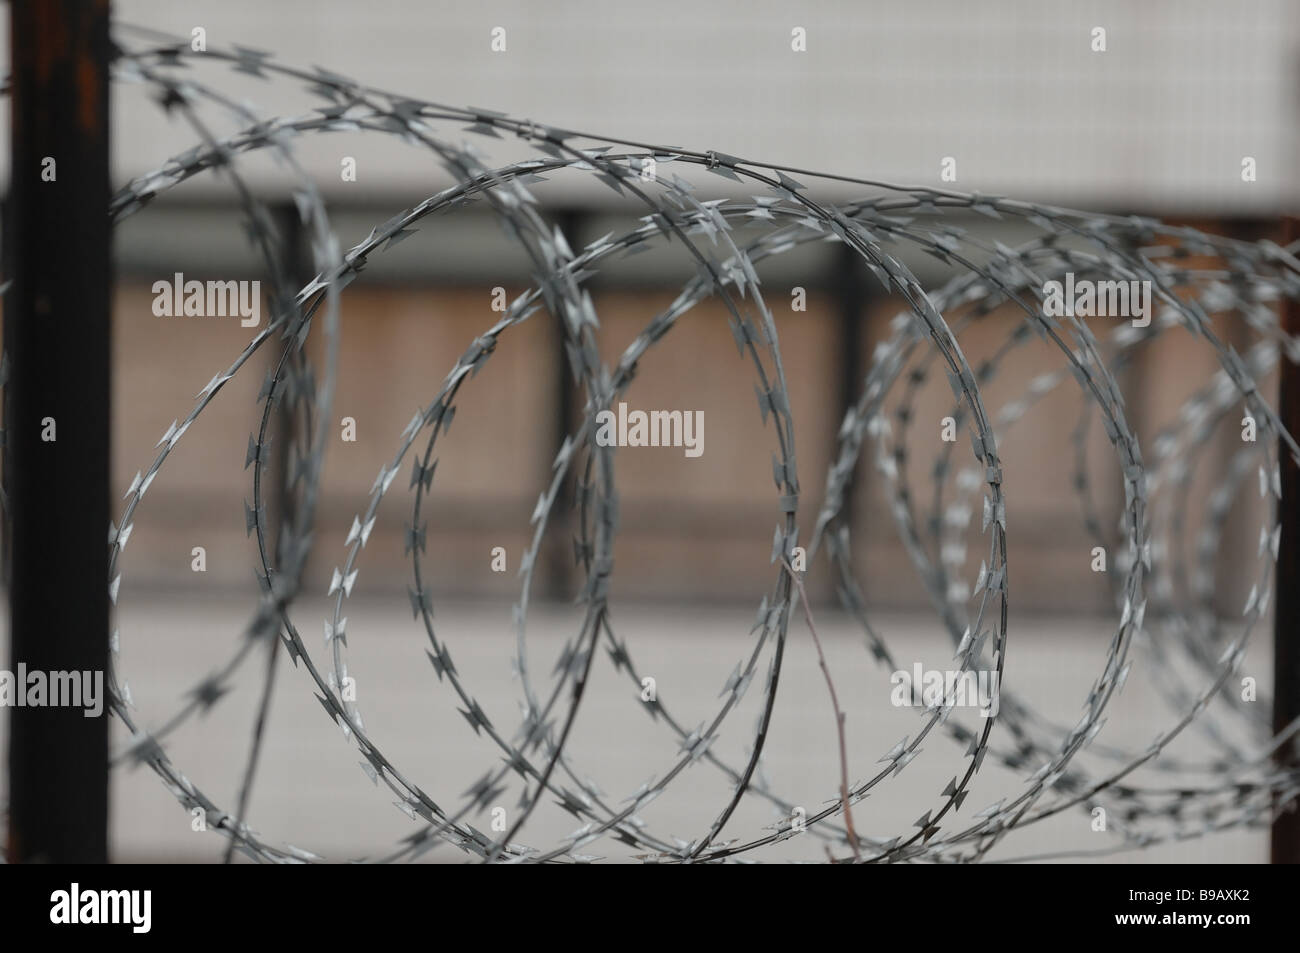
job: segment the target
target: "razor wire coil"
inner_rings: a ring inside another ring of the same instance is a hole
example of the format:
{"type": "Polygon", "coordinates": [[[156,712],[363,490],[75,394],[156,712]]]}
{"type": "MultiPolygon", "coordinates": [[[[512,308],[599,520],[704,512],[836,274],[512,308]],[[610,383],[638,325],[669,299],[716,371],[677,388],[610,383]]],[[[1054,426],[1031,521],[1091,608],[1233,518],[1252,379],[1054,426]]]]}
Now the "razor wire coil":
{"type": "Polygon", "coordinates": [[[1074,381],[1084,404],[1071,436],[1075,495],[1087,534],[1118,557],[1111,579],[1119,620],[1079,722],[1059,725],[1004,687],[998,711],[976,730],[953,718],[953,698],[923,707],[917,729],[882,755],[873,774],[805,819],[836,862],[979,862],[1014,831],[1066,811],[1110,807],[1122,850],[1266,823],[1300,796],[1300,768],[1278,766],[1300,723],[1277,734],[1229,689],[1255,626],[1268,612],[1278,545],[1279,445],[1300,452],[1257,385],[1283,361],[1300,359],[1300,344],[1280,327],[1275,305],[1300,298],[1300,265],[1292,248],[1216,237],[1144,217],[1091,214],[1026,202],[790,169],[719,153],[633,143],[379,91],[323,69],[301,70],[243,46],[192,53],[187,42],[119,24],[114,79],[142,86],[191,127],[198,143],[120,189],[107,209],[115,225],[199,174],[222,174],[233,187],[271,281],[272,318],[162,435],[157,457],[132,480],[119,521],[110,527],[110,595],[116,604],[135,513],[174,449],[221,391],[266,344],[279,349],[258,395],[259,415],[244,461],[252,479],[244,526],[257,543],[259,590],[251,617],[227,662],[191,688],[185,704],[149,729],[135,714],[114,631],[109,706],[133,737],[114,761],[150,765],[185,809],[201,808],[232,850],[262,863],[321,860],[312,850],[271,845],[248,827],[248,806],[279,652],[304,670],[325,713],[357,749],[362,769],[418,826],[377,860],[407,861],[448,845],[486,862],[583,862],[587,845],[615,839],[647,861],[700,863],[750,859],[802,832],[791,800],[764,778],[760,762],[776,703],[796,593],[783,561],[800,542],[794,420],[775,318],[760,285],[758,265],[811,242],[843,243],[904,306],[877,347],[857,400],[842,421],[807,553],[824,556],[843,607],[862,628],[868,653],[888,671],[900,666],[859,582],[844,508],[864,456],[879,470],[896,529],[964,674],[981,668],[1002,675],[1010,644],[1007,500],[1000,450],[1033,406],[1074,381]],[[626,394],[645,356],[701,303],[716,298],[726,309],[739,354],[751,365],[761,420],[773,423],[772,471],[778,514],[772,545],[773,581],[758,606],[748,651],[725,681],[713,714],[693,729],[661,697],[644,707],[678,744],[678,755],[625,799],[607,796],[568,745],[599,650],[638,688],[643,674],[608,607],[619,513],[614,451],[594,439],[596,415],[626,394]],[[358,510],[330,580],[324,658],[312,650],[294,618],[319,498],[340,352],[341,295],[371,258],[410,236],[422,221],[473,201],[486,204],[527,256],[537,281],[465,349],[430,400],[415,412],[358,510]],[[513,617],[521,715],[513,729],[496,724],[479,704],[433,620],[426,517],[441,445],[465,388],[492,356],[501,338],[538,312],[558,320],[584,420],[563,442],[532,516],[513,617]],[[347,609],[382,500],[406,472],[410,610],[427,638],[426,654],[470,728],[501,756],[460,798],[440,803],[390,760],[341,689],[349,675],[347,609]],[[329,132],[392,136],[432,154],[455,183],[396,214],[350,250],[338,246],[323,196],[294,157],[304,139],[329,132]],[[260,646],[266,659],[260,711],[238,797],[227,810],[188,779],[162,745],[181,726],[212,709],[260,646]],[[655,246],[681,248],[694,271],[674,301],[648,321],[612,367],[600,359],[600,321],[587,283],[605,263],[655,246]],[[526,632],[535,571],[551,518],[569,482],[575,486],[583,622],[562,649],[549,686],[536,680],[526,632]],[[1183,328],[1210,348],[1220,367],[1157,436],[1148,463],[1127,415],[1118,375],[1163,335],[1183,328]],[[885,836],[853,835],[841,815],[897,776],[941,735],[958,745],[960,765],[911,829],[885,836]],[[593,176],[642,213],[635,226],[575,249],[544,216],[530,188],[554,174],[593,176]],[[1108,280],[1150,282],[1158,308],[1147,328],[1120,326],[1099,338],[1084,320],[1047,315],[1042,288],[1068,272],[1108,280]],[[1235,501],[1255,476],[1266,501],[1251,593],[1238,626],[1227,626],[1215,610],[1215,555],[1235,501]],[[1155,688],[1174,717],[1142,751],[1097,742],[1108,707],[1127,679],[1135,646],[1152,655],[1155,688]],[[271,213],[240,173],[240,157],[266,150],[294,178],[294,204],[311,240],[313,278],[298,288],[271,213]],[[714,818],[688,842],[653,830],[639,815],[685,773],[705,766],[727,778],[731,791],[714,818]],[[958,463],[958,444],[942,444],[925,499],[908,453],[923,387],[941,372],[951,388],[953,421],[969,433],[971,462],[958,463]],[[1235,452],[1216,484],[1191,558],[1186,557],[1190,484],[1209,438],[1243,404],[1259,426],[1260,440],[1235,452]],[[199,58],[269,82],[304,84],[319,105],[301,116],[267,119],[191,75],[199,58]],[[1062,366],[1034,377],[1025,393],[990,411],[984,394],[1004,363],[1036,339],[1057,351],[1062,366]],[[1090,484],[1088,438],[1099,422],[1119,464],[1126,493],[1119,526],[1106,526],[1090,484]],[[987,757],[1028,777],[1021,792],[957,821],[987,757]],[[274,413],[288,414],[289,505],[274,529],[266,517],[274,413]],[[532,812],[548,794],[582,825],[563,842],[538,848],[517,842],[532,812]],[[757,678],[762,688],[747,757],[733,762],[713,745],[757,678]],[[1006,308],[1021,319],[992,356],[972,368],[958,337],[1006,308]],[[700,199],[698,186],[675,174],[642,176],[645,163],[687,166],[762,191],[750,198],[700,199]],[[951,223],[957,212],[1018,221],[1037,233],[1013,249],[951,223]],[[499,839],[475,829],[469,818],[500,800],[516,776],[522,787],[515,820],[499,839]],[[744,798],[766,801],[781,819],[769,829],[720,840],[744,798]],[[903,247],[929,254],[960,273],[927,290],[899,258],[903,247]],[[838,206],[818,200],[798,177],[850,182],[873,194],[838,206]],[[510,136],[537,156],[493,167],[478,145],[510,136]],[[1163,750],[1187,729],[1200,733],[1211,755],[1205,761],[1173,758],[1163,750]],[[1235,319],[1256,338],[1243,356],[1214,331],[1213,314],[1235,319]],[[965,580],[970,525],[978,516],[986,548],[974,583],[965,580]],[[202,115],[206,108],[234,122],[237,133],[219,138],[202,115]],[[306,352],[313,332],[325,342],[319,370],[306,352]],[[1141,767],[1156,772],[1140,784],[1127,780],[1141,767]],[[1232,735],[1244,731],[1254,748],[1244,752],[1232,735]],[[477,138],[456,144],[448,126],[477,138]],[[1082,765],[1085,748],[1102,766],[1082,765]]]}

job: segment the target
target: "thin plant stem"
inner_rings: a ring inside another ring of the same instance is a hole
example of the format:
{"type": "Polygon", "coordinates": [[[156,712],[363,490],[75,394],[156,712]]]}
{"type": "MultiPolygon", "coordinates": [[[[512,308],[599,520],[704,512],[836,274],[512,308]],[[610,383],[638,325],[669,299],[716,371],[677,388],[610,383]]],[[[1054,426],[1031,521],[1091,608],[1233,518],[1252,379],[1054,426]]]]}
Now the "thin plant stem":
{"type": "Polygon", "coordinates": [[[825,679],[836,720],[841,774],[840,790],[847,834],[856,861],[862,861],[857,837],[853,823],[849,798],[847,750],[845,724],[846,716],[840,708],[830,672],[815,625],[802,579],[783,556],[782,564],[790,575],[798,591],[805,618],[816,649],[820,666],[825,679]]]}

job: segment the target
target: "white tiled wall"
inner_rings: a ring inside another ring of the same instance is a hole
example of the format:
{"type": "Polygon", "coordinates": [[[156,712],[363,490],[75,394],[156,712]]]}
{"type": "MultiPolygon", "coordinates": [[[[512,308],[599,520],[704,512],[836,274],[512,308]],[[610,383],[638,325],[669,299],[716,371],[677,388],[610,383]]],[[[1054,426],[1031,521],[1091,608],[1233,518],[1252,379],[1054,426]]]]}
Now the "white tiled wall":
{"type": "MultiPolygon", "coordinates": [[[[642,4],[584,0],[439,3],[416,0],[362,3],[336,0],[277,0],[273,3],[216,3],[191,0],[117,0],[118,18],[184,34],[203,25],[211,45],[237,43],[277,52],[287,63],[323,65],[373,85],[451,104],[485,106],[556,125],[896,181],[937,184],[941,157],[958,159],[958,187],[1095,207],[1140,207],[1156,211],[1273,213],[1296,200],[1297,6],[1287,0],[1056,3],[1039,0],[831,0],[820,2],[658,0],[642,4]],[[1241,183],[1240,160],[1249,154],[1258,161],[1258,182],[1241,183]],[[507,52],[490,52],[489,33],[497,25],[507,30],[507,52]],[[1090,31],[1098,25],[1107,29],[1107,52],[1092,53],[1090,31]],[[790,50],[793,27],[807,30],[807,53],[790,50]]],[[[314,143],[307,160],[324,185],[336,184],[343,141],[360,160],[361,183],[395,188],[442,181],[425,155],[402,145],[341,139],[336,147],[314,143]]],[[[135,93],[121,93],[116,117],[118,171],[132,175],[159,163],[185,131],[175,127],[159,142],[160,121],[135,93]]],[[[278,93],[222,69],[217,75],[269,111],[310,109],[311,100],[290,87],[278,93]]],[[[578,178],[571,195],[603,198],[600,185],[578,178]]]]}

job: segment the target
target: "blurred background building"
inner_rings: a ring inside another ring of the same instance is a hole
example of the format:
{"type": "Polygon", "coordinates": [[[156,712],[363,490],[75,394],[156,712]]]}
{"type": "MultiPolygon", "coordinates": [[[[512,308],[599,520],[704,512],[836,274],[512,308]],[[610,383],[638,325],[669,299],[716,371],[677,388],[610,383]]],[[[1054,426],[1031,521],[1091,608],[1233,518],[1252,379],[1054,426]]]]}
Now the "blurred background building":
{"type": "MultiPolygon", "coordinates": [[[[1100,210],[1150,214],[1245,238],[1275,234],[1277,216],[1296,199],[1297,11],[1288,3],[1087,3],[1056,9],[1029,2],[961,3],[662,3],[615,9],[600,3],[470,4],[288,2],[241,5],[121,0],[117,18],[184,36],[203,26],[210,42],[273,50],[282,62],[323,66],[378,87],[649,143],[682,144],[902,184],[938,185],[941,160],[956,159],[956,188],[1100,210]],[[807,30],[808,53],[791,51],[792,28],[807,30]],[[491,52],[490,30],[506,29],[507,52],[491,52]],[[1242,182],[1241,161],[1256,160],[1257,181],[1242,182]],[[1105,52],[1093,51],[1095,27],[1105,29],[1105,52]]],[[[748,409],[749,368],[724,356],[732,344],[719,303],[698,308],[691,336],[669,339],[641,373],[634,394],[710,408],[707,465],[659,454],[625,475],[621,591],[631,597],[749,598],[772,511],[760,453],[737,452],[759,429],[748,409]],[[745,405],[729,419],[721,405],[745,405]]],[[[525,262],[491,220],[470,208],[376,259],[349,291],[339,413],[357,420],[357,443],[340,445],[331,457],[321,531],[345,534],[366,481],[428,390],[490,318],[490,288],[503,285],[513,298],[530,281],[525,262]]],[[[203,175],[125,224],[118,236],[116,476],[124,489],[166,426],[246,334],[231,321],[202,328],[152,315],[150,284],[180,270],[189,278],[259,274],[227,184],[203,175]]],[[[484,531],[515,552],[572,406],[555,328],[537,322],[506,342],[482,393],[460,408],[491,440],[472,439],[469,426],[439,480],[436,546],[445,546],[439,585],[449,592],[491,589],[492,578],[452,559],[484,531]]],[[[844,406],[897,304],[826,245],[778,259],[762,276],[769,291],[806,287],[808,312],[777,314],[791,377],[805,473],[822,474],[844,406]]],[[[1075,397],[1063,394],[1027,420],[1006,449],[1015,474],[1012,554],[1021,608],[1105,609],[1105,587],[1063,583],[1086,549],[1070,492],[1075,397]]],[[[203,442],[172,462],[145,515],[158,523],[133,554],[134,583],[186,584],[193,538],[208,540],[209,584],[247,579],[240,483],[225,472],[247,437],[246,409],[232,399],[211,413],[203,442]]],[[[319,136],[299,153],[330,201],[336,231],[346,246],[448,181],[427,153],[381,136],[319,136]],[[341,157],[357,160],[357,182],[341,181],[341,157]]],[[[679,257],[650,254],[605,268],[592,284],[613,355],[691,274],[679,257]]],[[[144,174],[188,142],[188,131],[120,86],[114,112],[116,181],[144,174]]],[[[631,212],[591,176],[569,175],[535,189],[574,246],[629,224],[631,212]]],[[[855,537],[885,603],[906,606],[920,597],[865,466],[855,537]]],[[[1190,344],[1185,356],[1167,349],[1125,380],[1138,427],[1159,425],[1197,377],[1185,361],[1204,359],[1190,344]]],[[[222,79],[268,116],[310,109],[304,96],[225,71],[222,79]]],[[[999,379],[1012,394],[1043,368],[1020,360],[999,379]]],[[[1015,226],[979,220],[961,223],[1011,245],[1015,226]]],[[[927,284],[947,276],[939,263],[920,254],[908,263],[927,284]]],[[[274,166],[249,163],[247,173],[271,196],[279,184],[274,166]]],[[[818,183],[817,194],[835,200],[863,194],[846,184],[818,183]]],[[[391,585],[405,586],[399,545],[374,548],[395,553],[391,585]]],[[[401,515],[394,511],[375,531],[400,539],[401,515]]],[[[939,380],[932,389],[936,422],[947,390],[939,380]]],[[[1102,471],[1098,484],[1119,493],[1118,474],[1102,471]]],[[[551,581],[564,585],[563,545],[551,581]]]]}

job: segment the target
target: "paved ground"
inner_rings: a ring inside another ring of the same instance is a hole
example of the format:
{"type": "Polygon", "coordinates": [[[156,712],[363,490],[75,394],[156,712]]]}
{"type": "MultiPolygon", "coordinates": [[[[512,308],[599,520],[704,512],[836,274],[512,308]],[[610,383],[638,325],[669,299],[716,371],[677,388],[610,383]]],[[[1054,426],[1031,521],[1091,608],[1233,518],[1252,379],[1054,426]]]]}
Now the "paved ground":
{"type": "MultiPolygon", "coordinates": [[[[283,665],[250,821],[272,843],[290,843],[334,860],[377,856],[415,829],[385,787],[375,787],[359,767],[359,757],[312,696],[310,680],[302,670],[283,665]]],[[[425,637],[401,602],[358,601],[348,610],[351,669],[369,734],[408,777],[444,806],[451,806],[501,755],[487,739],[474,736],[424,655],[425,637]]],[[[144,724],[157,727],[175,707],[183,693],[229,654],[247,609],[241,596],[221,599],[127,593],[120,616],[122,667],[144,724]]],[[[618,608],[615,621],[641,671],[654,675],[660,700],[691,728],[712,716],[723,682],[748,649],[752,607],[618,608]]],[[[765,770],[773,785],[811,813],[838,790],[833,717],[808,631],[801,620],[792,626],[778,708],[766,749],[765,770]]],[[[580,769],[617,802],[666,769],[678,749],[666,727],[646,717],[625,674],[615,673],[602,652],[570,749],[580,769]]],[[[1110,637],[1105,620],[1013,620],[1004,688],[1020,693],[1052,719],[1073,726],[1110,637]]],[[[851,778],[874,775],[877,759],[918,725],[917,713],[890,705],[888,674],[872,665],[851,622],[825,608],[818,621],[846,717],[851,778]]],[[[117,771],[113,788],[112,846],[118,860],[213,860],[225,841],[190,829],[190,819],[148,769],[117,771]]],[[[514,645],[508,605],[438,604],[436,621],[459,670],[485,712],[499,726],[518,724],[520,690],[509,664],[514,645]]],[[[165,746],[189,778],[225,807],[232,807],[255,707],[257,672],[249,668],[213,714],[185,726],[165,746]]],[[[933,734],[916,761],[854,810],[859,832],[887,838],[909,830],[962,763],[956,744],[933,734]]],[[[654,832],[689,839],[701,832],[724,805],[728,787],[716,769],[699,763],[642,813],[654,832]]],[[[1014,834],[992,855],[1004,859],[1112,848],[1114,835],[1092,832],[1088,814],[1077,809],[1014,834]]],[[[1108,862],[1263,862],[1267,855],[1266,834],[1246,831],[1096,858],[1108,862]]],[[[1099,740],[1142,750],[1171,718],[1138,665],[1099,740]]],[[[928,618],[897,616],[881,619],[884,632],[895,633],[898,657],[943,669],[950,654],[928,618]]],[[[570,608],[547,606],[536,609],[529,629],[535,679],[548,678],[563,636],[578,619],[570,608]]],[[[963,821],[1020,786],[1023,780],[993,766],[989,759],[961,813],[963,821]]],[[[751,689],[742,710],[731,715],[714,750],[732,763],[741,763],[760,693],[751,689]]],[[[549,799],[537,811],[522,841],[548,847],[580,825],[549,799]]],[[[736,811],[726,836],[751,838],[776,819],[773,808],[754,799],[736,811]]],[[[323,603],[310,599],[295,617],[312,646],[321,647],[323,603]]],[[[810,837],[769,848],[767,859],[819,858],[822,848],[810,837]]],[[[1267,641],[1259,642],[1243,671],[1269,686],[1267,641]]],[[[1184,757],[1208,756],[1204,737],[1194,735],[1169,750],[1184,757]]],[[[583,850],[615,859],[629,855],[624,845],[602,841],[583,850]]],[[[518,788],[499,799],[512,819],[518,788]]],[[[457,862],[459,854],[444,848],[427,859],[457,862]]]]}

